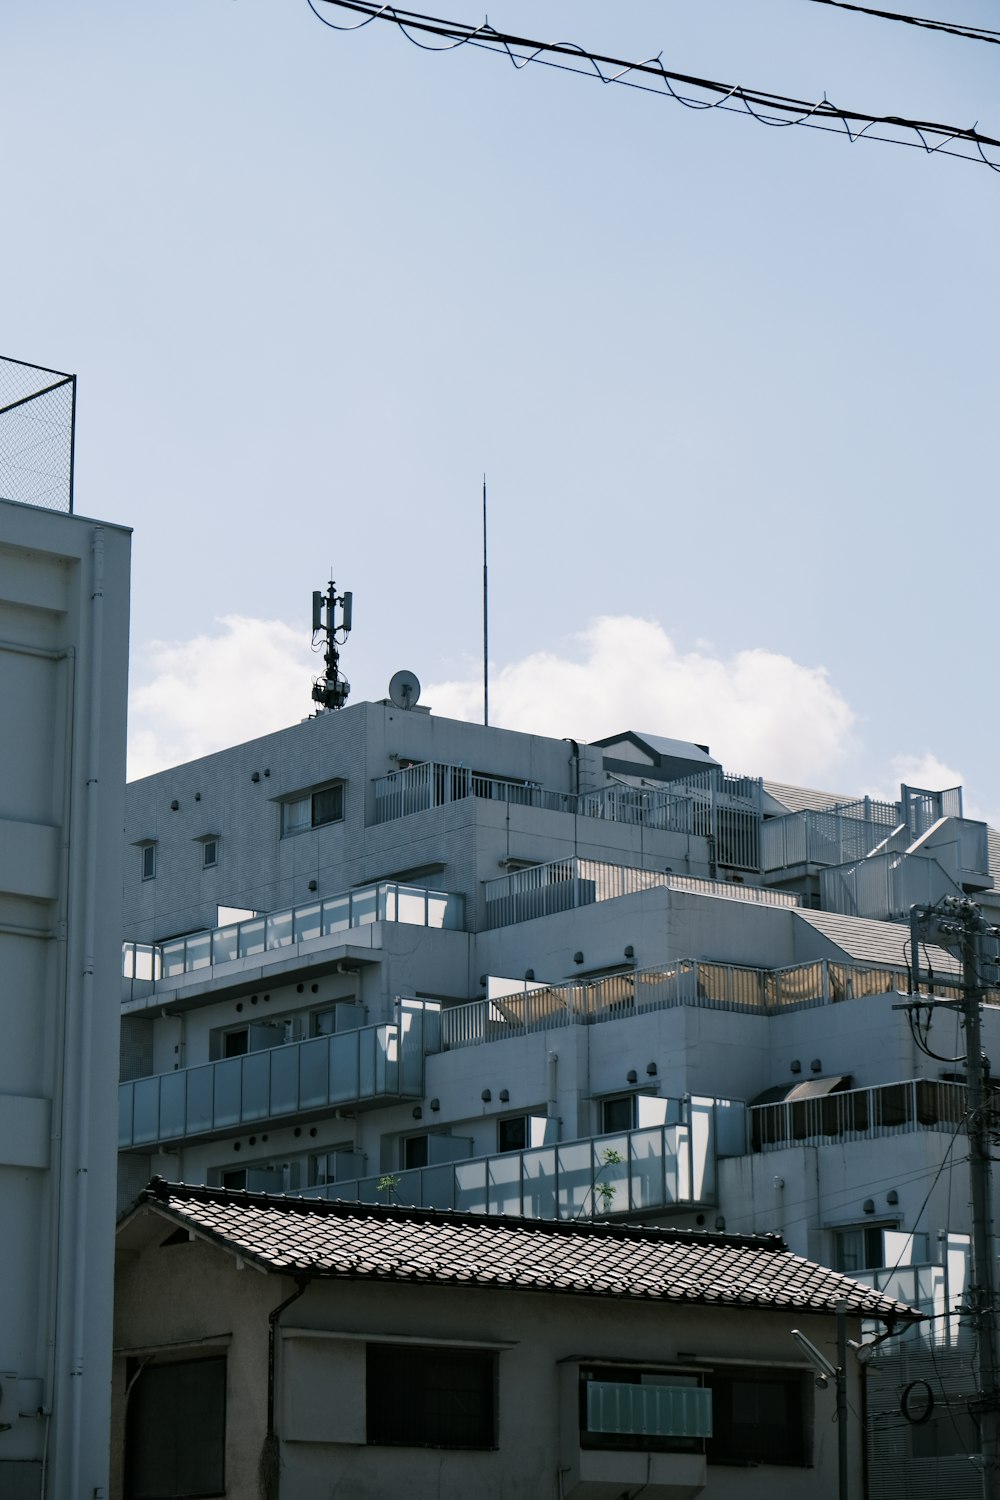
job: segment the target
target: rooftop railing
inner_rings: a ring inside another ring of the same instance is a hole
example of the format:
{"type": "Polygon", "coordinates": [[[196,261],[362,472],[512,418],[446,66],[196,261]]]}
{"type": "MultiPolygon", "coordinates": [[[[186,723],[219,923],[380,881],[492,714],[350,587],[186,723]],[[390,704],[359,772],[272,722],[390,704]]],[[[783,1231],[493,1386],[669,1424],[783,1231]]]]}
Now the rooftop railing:
{"type": "Polygon", "coordinates": [[[714,1205],[716,1197],[717,1111],[721,1108],[736,1117],[723,1130],[743,1130],[743,1105],[694,1097],[685,1103],[686,1118],[683,1123],[646,1128],[524,1150],[447,1162],[438,1165],[329,1184],[306,1191],[307,1196],[367,1202],[395,1202],[406,1205],[551,1219],[591,1219],[630,1213],[714,1205]]]}
{"type": "Polygon", "coordinates": [[[809,810],[766,820],[761,827],[761,869],[769,872],[809,863],[833,866],[864,858],[888,837],[900,822],[900,813],[896,803],[880,802],[870,798],[825,811],[809,810]]]}
{"type": "MultiPolygon", "coordinates": [[[[885,993],[906,992],[909,980],[906,971],[821,960],[807,964],[768,969],[686,959],[671,964],[609,975],[587,981],[543,987],[445,1008],[442,1013],[442,1046],[450,1050],[569,1025],[597,1023],[682,1006],[767,1014],[808,1008],[885,993]]],[[[958,991],[939,992],[940,998],[957,998],[958,991]]]]}
{"type": "Polygon", "coordinates": [[[617,782],[579,795],[554,791],[535,782],[477,772],[466,767],[434,762],[422,762],[375,779],[375,824],[471,798],[567,813],[616,823],[710,838],[715,843],[714,856],[720,863],[747,870],[758,869],[761,782],[756,779],[731,775],[715,767],[677,780],[662,788],[638,788],[617,782]]]}
{"type": "Polygon", "coordinates": [[[360,1104],[422,1097],[424,1052],[439,1049],[438,1005],[406,1000],[398,1002],[396,1022],[317,1037],[121,1084],[119,1088],[119,1148],[126,1150],[200,1137],[206,1138],[329,1107],[356,1107],[360,1104]]]}
{"type": "Polygon", "coordinates": [[[749,1107],[751,1150],[760,1151],[783,1149],[799,1144],[820,1144],[830,1141],[873,1140],[923,1129],[955,1132],[966,1117],[966,1090],[964,1085],[930,1080],[912,1080],[892,1084],[832,1093],[821,1096],[749,1107]]]}
{"type": "Polygon", "coordinates": [[[484,883],[484,926],[488,930],[652,889],[664,888],[788,908],[800,905],[797,895],[731,881],[710,880],[573,857],[532,866],[484,883]]]}
{"type": "Polygon", "coordinates": [[[155,981],[224,963],[384,921],[455,930],[464,928],[464,898],[460,895],[391,882],[378,882],[358,889],[239,922],[151,945],[128,943],[123,944],[123,977],[155,981]]]}

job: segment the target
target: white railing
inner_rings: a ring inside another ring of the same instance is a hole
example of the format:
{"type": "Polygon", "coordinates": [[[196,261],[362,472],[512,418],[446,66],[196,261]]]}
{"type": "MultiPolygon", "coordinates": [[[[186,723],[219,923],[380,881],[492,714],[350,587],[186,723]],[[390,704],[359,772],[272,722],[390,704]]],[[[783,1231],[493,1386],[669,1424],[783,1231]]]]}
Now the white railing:
{"type": "Polygon", "coordinates": [[[766,820],[761,827],[761,869],[766,872],[785,869],[802,864],[838,865],[864,858],[887,838],[899,824],[900,818],[896,804],[866,800],[823,811],[809,810],[766,820]]]}
{"type": "MultiPolygon", "coordinates": [[[[771,1014],[908,990],[909,980],[905,970],[819,960],[806,964],[770,969],[686,959],[671,964],[600,977],[592,980],[539,987],[499,997],[446,1007],[442,1012],[442,1046],[449,1050],[570,1025],[596,1023],[682,1006],[771,1014]]],[[[958,998],[957,990],[938,991],[940,998],[958,998]]]]}
{"type": "Polygon", "coordinates": [[[391,882],[378,882],[358,889],[210,930],[206,930],[153,945],[127,943],[123,944],[123,975],[126,980],[154,982],[189,972],[384,921],[455,930],[464,928],[464,898],[460,895],[391,882]]]}
{"type": "Polygon", "coordinates": [[[484,883],[484,927],[488,930],[656,888],[665,888],[789,908],[801,904],[797,895],[731,881],[716,881],[573,857],[539,864],[484,883]]]}
{"type": "Polygon", "coordinates": [[[720,864],[751,871],[759,868],[758,836],[761,818],[761,780],[731,775],[714,768],[671,782],[667,788],[634,788],[618,782],[578,795],[551,790],[534,782],[476,772],[466,767],[434,762],[423,762],[374,779],[376,825],[471,797],[560,812],[653,829],[705,837],[713,841],[712,857],[720,864]]]}
{"type": "Polygon", "coordinates": [[[913,1080],[833,1093],[816,1097],[750,1107],[749,1112],[752,1151],[781,1150],[794,1145],[830,1141],[871,1140],[926,1129],[954,1132],[964,1122],[966,1114],[966,1091],[963,1085],[931,1080],[913,1080]]]}

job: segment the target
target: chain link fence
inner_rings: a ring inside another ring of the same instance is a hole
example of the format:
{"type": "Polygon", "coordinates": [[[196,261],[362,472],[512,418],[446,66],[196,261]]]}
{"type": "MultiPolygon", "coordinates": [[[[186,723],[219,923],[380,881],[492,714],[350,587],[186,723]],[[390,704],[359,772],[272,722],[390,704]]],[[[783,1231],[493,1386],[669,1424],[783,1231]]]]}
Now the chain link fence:
{"type": "Polygon", "coordinates": [[[76,376],[0,355],[0,497],[54,510],[73,512],[76,376]]]}

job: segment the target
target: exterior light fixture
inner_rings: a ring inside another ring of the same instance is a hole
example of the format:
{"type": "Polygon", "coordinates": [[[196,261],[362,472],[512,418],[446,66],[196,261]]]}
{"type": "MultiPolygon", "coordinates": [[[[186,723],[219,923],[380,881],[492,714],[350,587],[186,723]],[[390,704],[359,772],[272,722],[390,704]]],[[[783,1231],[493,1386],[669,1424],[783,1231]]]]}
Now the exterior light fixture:
{"type": "Polygon", "coordinates": [[[440,1108],[440,1103],[439,1098],[435,1097],[429,1101],[429,1106],[432,1112],[437,1112],[440,1108]]]}
{"type": "Polygon", "coordinates": [[[638,1076],[636,1070],[632,1069],[627,1072],[626,1081],[630,1084],[636,1084],[638,1080],[638,1076]]]}
{"type": "Polygon", "coordinates": [[[508,1089],[504,1088],[499,1092],[499,1101],[505,1103],[509,1102],[510,1096],[508,1089]]]}
{"type": "Polygon", "coordinates": [[[646,1067],[646,1074],[651,1077],[657,1076],[657,1065],[655,1061],[650,1061],[646,1067]]]}
{"type": "Polygon", "coordinates": [[[577,950],[572,957],[575,964],[582,964],[584,961],[584,955],[582,950],[577,950]]]}
{"type": "Polygon", "coordinates": [[[491,1102],[492,1096],[490,1088],[484,1088],[481,1094],[481,1098],[482,1102],[487,1103],[491,1102]]]}

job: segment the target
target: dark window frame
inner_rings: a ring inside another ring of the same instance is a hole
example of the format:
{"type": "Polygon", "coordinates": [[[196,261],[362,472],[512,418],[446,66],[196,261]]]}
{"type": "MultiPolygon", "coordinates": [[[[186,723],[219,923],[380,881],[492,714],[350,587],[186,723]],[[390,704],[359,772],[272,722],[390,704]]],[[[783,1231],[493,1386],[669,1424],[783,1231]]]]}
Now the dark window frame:
{"type": "Polygon", "coordinates": [[[156,878],[157,848],[155,841],[140,845],[141,865],[141,878],[143,882],[156,878]]]}
{"type": "Polygon", "coordinates": [[[369,1445],[475,1451],[496,1451],[499,1446],[498,1411],[498,1351],[437,1345],[373,1343],[366,1345],[366,1437],[369,1445]]]}
{"type": "Polygon", "coordinates": [[[712,1392],[713,1414],[713,1435],[706,1444],[707,1463],[719,1465],[764,1465],[807,1468],[812,1466],[812,1377],[809,1372],[786,1368],[749,1365],[718,1366],[706,1374],[706,1385],[712,1392]],[[778,1420],[762,1420],[760,1393],[764,1391],[783,1391],[783,1410],[778,1420]]]}

